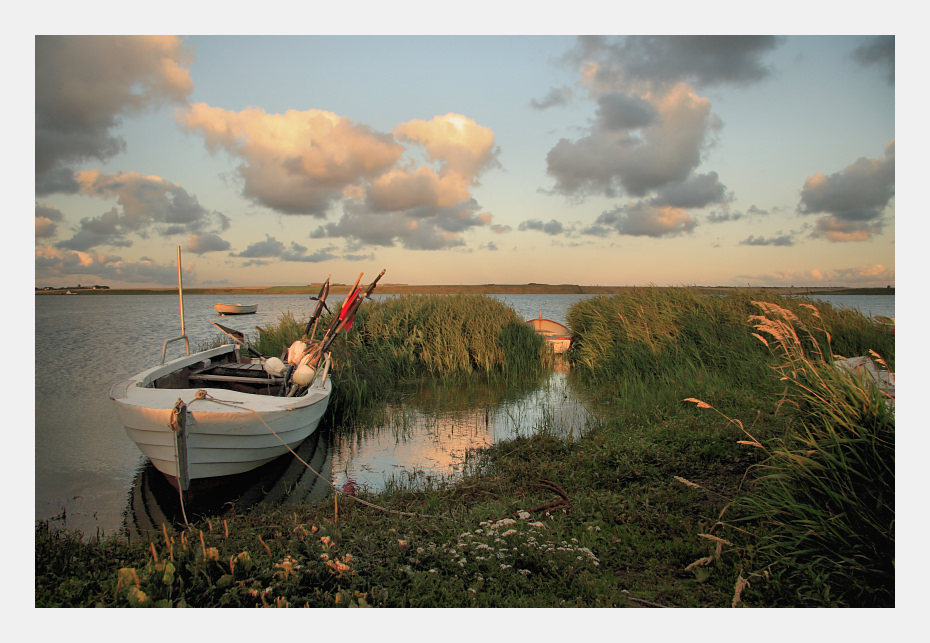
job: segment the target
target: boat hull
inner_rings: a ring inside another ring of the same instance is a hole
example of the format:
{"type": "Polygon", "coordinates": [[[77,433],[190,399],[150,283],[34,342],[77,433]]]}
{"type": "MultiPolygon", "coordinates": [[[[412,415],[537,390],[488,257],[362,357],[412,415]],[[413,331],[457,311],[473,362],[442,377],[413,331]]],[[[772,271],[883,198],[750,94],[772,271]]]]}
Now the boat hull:
{"type": "Polygon", "coordinates": [[[546,339],[551,349],[556,353],[560,353],[566,350],[571,346],[572,336],[571,330],[567,327],[557,322],[551,320],[540,318],[527,320],[526,324],[530,326],[540,335],[546,339]]]}
{"type": "Polygon", "coordinates": [[[248,305],[242,304],[215,304],[214,307],[217,312],[221,315],[231,315],[252,314],[257,312],[257,304],[248,305]]]}
{"type": "Polygon", "coordinates": [[[328,377],[310,386],[304,395],[292,398],[256,394],[217,388],[155,388],[151,385],[158,378],[234,350],[232,344],[185,357],[145,371],[112,387],[109,393],[125,431],[151,463],[182,491],[196,485],[203,486],[222,477],[239,474],[256,469],[295,448],[316,430],[329,402],[332,386],[328,377]]]}

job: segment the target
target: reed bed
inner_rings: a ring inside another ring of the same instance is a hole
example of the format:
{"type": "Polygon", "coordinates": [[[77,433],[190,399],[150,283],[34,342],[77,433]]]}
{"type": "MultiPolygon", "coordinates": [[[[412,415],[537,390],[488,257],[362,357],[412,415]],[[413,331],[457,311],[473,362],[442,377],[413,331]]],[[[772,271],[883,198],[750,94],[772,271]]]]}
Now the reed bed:
{"type": "Polygon", "coordinates": [[[754,397],[779,395],[785,388],[769,375],[773,355],[754,336],[750,318],[759,312],[753,302],[763,297],[780,307],[793,312],[800,320],[833,330],[832,335],[813,338],[823,352],[832,350],[846,357],[867,354],[870,349],[888,356],[893,370],[894,336],[887,327],[852,311],[817,302],[816,308],[809,300],[741,290],[721,296],[707,295],[693,289],[643,288],[612,296],[603,296],[580,301],[569,310],[568,321],[576,336],[573,366],[605,397],[613,398],[626,415],[643,414],[653,418],[678,408],[683,397],[700,397],[716,404],[742,404],[754,397]]]}
{"type": "MultiPolygon", "coordinates": [[[[110,539],[82,543],[80,535],[52,532],[42,523],[36,528],[36,605],[459,607],[732,607],[894,605],[894,411],[887,398],[868,383],[835,369],[832,356],[868,355],[870,348],[893,371],[894,331],[861,315],[802,300],[738,292],[719,297],[682,289],[638,289],[615,296],[582,300],[571,309],[568,322],[577,335],[573,377],[604,413],[596,430],[575,441],[542,433],[496,444],[470,455],[462,481],[412,490],[399,483],[378,496],[360,495],[389,511],[376,511],[339,495],[329,502],[230,517],[208,520],[140,542],[110,539]]],[[[336,359],[375,389],[386,384],[377,373],[431,378],[442,373],[504,373],[535,361],[534,338],[517,332],[511,317],[500,313],[495,337],[501,346],[524,346],[520,360],[489,350],[479,355],[463,321],[459,349],[448,333],[439,345],[460,357],[453,361],[421,346],[438,323],[453,318],[446,306],[481,306],[447,301],[366,302],[336,359]]]]}
{"type": "MultiPolygon", "coordinates": [[[[739,508],[749,514],[741,521],[763,525],[754,556],[758,576],[765,575],[773,584],[789,585],[800,599],[864,607],[894,606],[895,556],[895,426],[894,398],[864,372],[850,372],[836,367],[832,354],[822,350],[823,342],[829,345],[832,334],[822,326],[809,326],[790,311],[770,303],[759,303],[761,314],[753,317],[760,342],[770,346],[778,361],[773,368],[787,388],[783,407],[788,427],[784,434],[758,443],[751,435],[748,444],[765,452],[765,460],[753,473],[750,491],[739,500],[739,508]]],[[[887,361],[875,351],[870,352],[879,369],[890,370],[887,361]]],[[[814,309],[814,320],[822,321],[814,309]]]]}
{"type": "MultiPolygon", "coordinates": [[[[365,301],[356,314],[353,327],[341,333],[332,346],[334,393],[331,405],[343,424],[388,397],[405,383],[438,379],[505,379],[513,383],[528,379],[535,380],[551,365],[552,357],[541,338],[519,318],[513,310],[496,299],[482,295],[408,295],[365,301]]],[[[305,332],[306,323],[287,313],[275,325],[259,328],[251,343],[262,355],[278,355],[305,332]]],[[[317,336],[329,325],[333,317],[330,313],[319,320],[317,336]]]]}

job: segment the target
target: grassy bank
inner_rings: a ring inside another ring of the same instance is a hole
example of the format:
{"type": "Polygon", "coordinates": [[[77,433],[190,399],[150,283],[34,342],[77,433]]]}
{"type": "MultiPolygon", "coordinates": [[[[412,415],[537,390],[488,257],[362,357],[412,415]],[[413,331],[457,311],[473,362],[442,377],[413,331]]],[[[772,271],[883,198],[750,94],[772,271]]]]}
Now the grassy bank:
{"type": "MultiPolygon", "coordinates": [[[[213,519],[131,544],[118,539],[82,543],[79,535],[36,527],[36,605],[500,607],[617,606],[643,607],[814,606],[894,605],[894,415],[880,392],[863,379],[851,379],[832,367],[832,354],[862,355],[873,349],[894,369],[894,330],[856,314],[765,294],[772,307],[755,305],[760,294],[740,291],[718,298],[687,289],[641,289],[578,303],[570,310],[569,323],[578,335],[573,377],[607,410],[601,428],[579,441],[564,441],[543,433],[506,442],[471,456],[463,482],[416,491],[392,487],[379,496],[334,497],[323,504],[213,519]]],[[[541,353],[518,333],[509,341],[522,359],[479,352],[478,347],[493,340],[504,346],[508,316],[465,303],[497,330],[490,337],[466,339],[470,326],[435,328],[445,316],[427,296],[392,307],[371,306],[343,342],[340,359],[375,391],[381,372],[434,378],[452,373],[525,371],[541,353]]]]}

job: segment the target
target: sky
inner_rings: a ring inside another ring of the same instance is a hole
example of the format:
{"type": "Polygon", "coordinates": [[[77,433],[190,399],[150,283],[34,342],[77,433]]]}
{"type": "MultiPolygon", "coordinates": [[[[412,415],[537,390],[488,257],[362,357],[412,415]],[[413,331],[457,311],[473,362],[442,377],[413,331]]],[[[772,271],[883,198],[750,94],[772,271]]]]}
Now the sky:
{"type": "Polygon", "coordinates": [[[384,35],[353,36],[37,36],[35,40],[35,286],[173,287],[177,285],[176,246],[181,247],[185,287],[300,285],[323,281],[347,282],[388,269],[383,283],[767,286],[895,286],[895,36],[645,35],[384,35]]]}

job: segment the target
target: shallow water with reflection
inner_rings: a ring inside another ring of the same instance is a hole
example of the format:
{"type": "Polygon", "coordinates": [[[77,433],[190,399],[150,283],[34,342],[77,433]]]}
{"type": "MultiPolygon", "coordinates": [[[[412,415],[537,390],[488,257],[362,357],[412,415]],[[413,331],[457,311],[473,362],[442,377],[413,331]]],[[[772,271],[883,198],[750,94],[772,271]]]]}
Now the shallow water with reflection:
{"type": "MultiPolygon", "coordinates": [[[[163,341],[181,335],[177,295],[135,295],[57,296],[35,296],[35,520],[48,519],[53,526],[82,530],[87,535],[114,533],[133,520],[136,509],[174,516],[173,498],[167,497],[159,481],[153,481],[151,467],[124,432],[108,394],[111,385],[160,361],[163,341]],[[152,498],[166,506],[151,506],[152,498]]],[[[314,447],[313,456],[324,476],[338,486],[350,481],[377,490],[384,487],[386,479],[413,485],[425,479],[454,479],[466,465],[468,451],[542,429],[567,439],[581,436],[594,419],[591,404],[574,392],[569,373],[557,369],[531,390],[502,392],[494,387],[461,390],[426,387],[405,391],[403,402],[387,410],[387,422],[338,439],[327,438],[314,447]]],[[[222,299],[212,295],[187,295],[184,299],[186,329],[193,350],[219,333],[210,320],[250,333],[257,326],[275,323],[287,311],[300,318],[310,314],[314,304],[307,295],[259,295],[241,303],[258,303],[256,315],[220,318],[212,307],[222,299]]],[[[281,470],[263,471],[255,480],[262,492],[243,491],[257,503],[300,499],[314,486],[314,477],[296,473],[283,461],[281,470]]],[[[569,306],[586,295],[494,295],[524,318],[542,316],[565,324],[569,306]]],[[[874,296],[854,305],[866,314],[894,316],[894,296],[874,296]]],[[[183,342],[168,346],[167,359],[183,355],[183,342]]]]}

